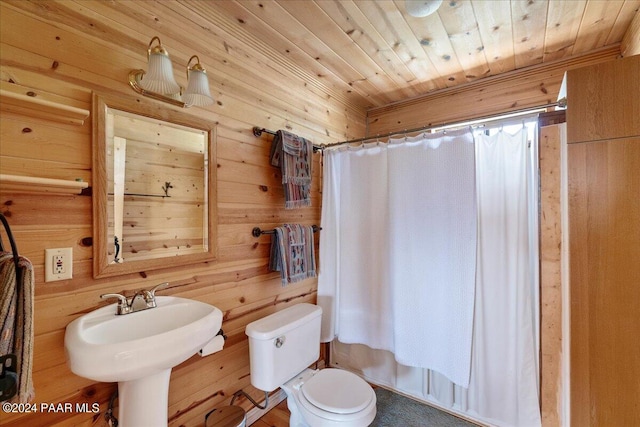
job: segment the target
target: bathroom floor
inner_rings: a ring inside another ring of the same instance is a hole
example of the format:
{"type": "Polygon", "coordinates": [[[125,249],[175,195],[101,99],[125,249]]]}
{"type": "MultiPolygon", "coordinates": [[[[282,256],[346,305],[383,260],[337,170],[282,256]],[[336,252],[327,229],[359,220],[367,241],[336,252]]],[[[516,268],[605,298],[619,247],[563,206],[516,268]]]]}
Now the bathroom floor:
{"type": "MultiPolygon", "coordinates": [[[[407,426],[428,425],[445,427],[477,427],[475,424],[441,411],[435,408],[414,401],[383,389],[378,389],[376,393],[378,401],[378,413],[372,426],[393,426],[402,425],[407,426]]],[[[253,427],[288,427],[290,414],[285,400],[252,424],[253,427]]]]}
{"type": "Polygon", "coordinates": [[[290,413],[287,407],[286,399],[278,405],[264,415],[258,420],[251,425],[254,427],[289,427],[289,419],[290,413]]]}

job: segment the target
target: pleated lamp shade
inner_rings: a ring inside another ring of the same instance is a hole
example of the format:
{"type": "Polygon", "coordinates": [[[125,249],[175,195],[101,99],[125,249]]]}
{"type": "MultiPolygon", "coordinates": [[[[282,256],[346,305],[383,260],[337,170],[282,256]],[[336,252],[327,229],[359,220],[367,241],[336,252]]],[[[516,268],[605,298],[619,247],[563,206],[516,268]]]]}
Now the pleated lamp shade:
{"type": "MultiPolygon", "coordinates": [[[[187,88],[183,96],[183,100],[187,106],[204,106],[212,104],[214,101],[211,95],[209,86],[208,77],[204,68],[200,65],[199,61],[191,68],[188,67],[188,83],[187,88]]],[[[189,61],[189,64],[193,58],[198,58],[194,55],[189,61]]]]}
{"type": "Polygon", "coordinates": [[[148,70],[140,81],[140,85],[143,89],[160,94],[167,95],[179,94],[181,89],[174,77],[172,64],[166,51],[162,46],[157,46],[149,50],[148,70]]]}

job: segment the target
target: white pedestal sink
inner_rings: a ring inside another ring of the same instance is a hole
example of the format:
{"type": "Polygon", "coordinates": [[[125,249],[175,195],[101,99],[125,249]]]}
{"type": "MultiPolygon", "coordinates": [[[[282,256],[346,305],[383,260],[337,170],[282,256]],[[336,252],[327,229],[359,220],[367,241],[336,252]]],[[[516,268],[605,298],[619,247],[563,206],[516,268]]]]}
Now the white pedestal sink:
{"type": "Polygon", "coordinates": [[[67,326],[65,336],[65,348],[71,371],[80,376],[100,382],[118,382],[118,419],[121,427],[153,426],[158,427],[166,426],[168,417],[168,392],[171,369],[195,354],[218,333],[222,322],[222,313],[217,307],[197,301],[178,297],[156,296],[157,307],[124,315],[116,315],[116,304],[100,308],[73,321],[67,326]]]}

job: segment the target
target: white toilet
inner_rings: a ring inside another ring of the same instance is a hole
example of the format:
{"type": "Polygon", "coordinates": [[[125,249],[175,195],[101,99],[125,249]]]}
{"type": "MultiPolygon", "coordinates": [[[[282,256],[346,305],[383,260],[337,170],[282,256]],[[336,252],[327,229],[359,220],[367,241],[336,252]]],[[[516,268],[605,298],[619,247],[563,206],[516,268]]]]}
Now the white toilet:
{"type": "Polygon", "coordinates": [[[251,382],[254,387],[269,392],[281,387],[287,395],[287,404],[291,413],[290,426],[295,427],[366,427],[372,423],[376,414],[376,396],[371,386],[358,376],[350,372],[333,368],[314,370],[307,368],[319,358],[320,331],[322,311],[320,307],[306,303],[300,303],[248,324],[245,331],[249,338],[251,382]]]}

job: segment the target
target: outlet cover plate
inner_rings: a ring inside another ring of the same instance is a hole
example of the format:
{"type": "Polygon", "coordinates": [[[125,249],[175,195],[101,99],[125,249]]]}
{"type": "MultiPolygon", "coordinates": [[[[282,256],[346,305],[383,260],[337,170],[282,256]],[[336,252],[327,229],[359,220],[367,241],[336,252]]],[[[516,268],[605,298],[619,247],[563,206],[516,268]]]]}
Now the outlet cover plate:
{"type": "Polygon", "coordinates": [[[72,248],[56,248],[54,249],[45,249],[45,282],[58,281],[72,278],[73,261],[72,248]]]}

